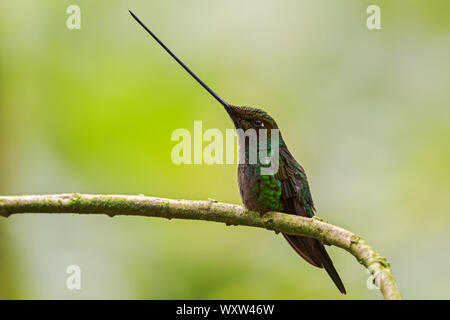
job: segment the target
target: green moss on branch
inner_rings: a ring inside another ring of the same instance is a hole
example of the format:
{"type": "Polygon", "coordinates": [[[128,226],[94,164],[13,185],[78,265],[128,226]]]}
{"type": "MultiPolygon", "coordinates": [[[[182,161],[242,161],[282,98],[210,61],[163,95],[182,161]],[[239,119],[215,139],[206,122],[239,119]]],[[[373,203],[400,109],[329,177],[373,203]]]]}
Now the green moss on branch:
{"type": "Polygon", "coordinates": [[[256,227],[289,234],[305,236],[318,239],[327,244],[337,246],[351,253],[357,260],[371,272],[385,299],[402,299],[387,259],[381,256],[360,237],[346,230],[328,223],[318,217],[310,218],[276,212],[269,212],[262,215],[257,212],[248,211],[241,206],[221,203],[214,200],[200,201],[177,200],[140,196],[103,195],[61,194],[59,195],[48,195],[0,196],[0,215],[7,217],[12,214],[27,213],[68,213],[91,214],[105,214],[111,217],[118,215],[132,215],[139,216],[211,221],[224,223],[228,225],[239,225],[256,227]]]}

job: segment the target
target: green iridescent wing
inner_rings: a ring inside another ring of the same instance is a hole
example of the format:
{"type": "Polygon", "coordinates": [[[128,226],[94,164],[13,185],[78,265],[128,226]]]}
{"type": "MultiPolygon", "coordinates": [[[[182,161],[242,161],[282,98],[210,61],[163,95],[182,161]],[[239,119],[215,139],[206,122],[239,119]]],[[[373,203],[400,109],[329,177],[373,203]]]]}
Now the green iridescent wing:
{"type": "Polygon", "coordinates": [[[295,200],[299,202],[297,205],[303,206],[304,213],[295,211],[295,213],[308,217],[313,217],[315,209],[306,175],[304,170],[300,164],[295,160],[287,148],[280,148],[280,164],[279,169],[275,177],[282,183],[282,199],[285,201],[289,199],[295,200]]]}
{"type": "MultiPolygon", "coordinates": [[[[307,179],[304,169],[300,166],[290,153],[286,147],[280,148],[280,167],[275,177],[281,182],[282,190],[282,198],[283,212],[308,217],[313,217],[315,209],[307,179]]],[[[318,240],[300,236],[283,234],[283,235],[295,251],[302,257],[311,264],[320,268],[324,268],[340,291],[345,294],[346,290],[323,244],[318,240]]]]}

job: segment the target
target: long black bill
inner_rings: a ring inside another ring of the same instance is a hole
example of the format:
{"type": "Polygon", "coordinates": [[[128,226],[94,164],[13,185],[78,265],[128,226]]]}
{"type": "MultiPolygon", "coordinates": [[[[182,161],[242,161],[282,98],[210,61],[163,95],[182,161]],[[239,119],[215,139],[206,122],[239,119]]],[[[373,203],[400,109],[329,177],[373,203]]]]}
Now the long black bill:
{"type": "Polygon", "coordinates": [[[172,57],[200,84],[219,102],[228,110],[230,106],[227,102],[226,102],[216,93],[205,83],[192,71],[158,38],[143,22],[141,22],[139,18],[130,10],[129,11],[130,13],[135,20],[154,38],[172,57]]]}

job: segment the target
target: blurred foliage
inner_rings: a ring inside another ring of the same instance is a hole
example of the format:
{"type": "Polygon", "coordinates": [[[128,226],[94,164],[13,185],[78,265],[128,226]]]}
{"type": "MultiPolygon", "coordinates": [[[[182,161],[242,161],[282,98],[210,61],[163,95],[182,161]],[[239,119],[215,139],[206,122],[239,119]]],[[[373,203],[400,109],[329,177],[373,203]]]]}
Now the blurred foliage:
{"type": "MultiPolygon", "coordinates": [[[[3,0],[0,4],[0,142],[1,192],[5,194],[32,194],[69,192],[135,194],[191,199],[213,199],[240,204],[235,165],[174,165],[170,159],[172,131],[178,128],[192,129],[194,120],[203,120],[203,128],[232,128],[232,124],[223,109],[182,70],[131,18],[126,9],[133,9],[180,57],[230,103],[263,107],[278,121],[288,146],[307,171],[319,216],[362,236],[389,259],[405,298],[448,298],[450,191],[450,92],[450,4],[448,0],[422,1],[366,1],[340,2],[329,0],[236,1],[203,0],[193,1],[75,1],[81,8],[82,30],[66,29],[66,8],[74,1],[3,0]],[[382,30],[370,31],[366,28],[366,6],[376,3],[381,7],[382,30]]],[[[280,236],[261,230],[190,221],[161,221],[157,219],[66,216],[22,215],[0,220],[0,260],[13,264],[15,269],[0,269],[1,298],[271,298],[275,299],[380,298],[379,291],[366,289],[367,272],[348,254],[334,247],[329,250],[350,294],[341,296],[323,270],[315,269],[300,259],[280,236]],[[82,291],[66,290],[67,265],[78,264],[82,271],[82,291]]]]}

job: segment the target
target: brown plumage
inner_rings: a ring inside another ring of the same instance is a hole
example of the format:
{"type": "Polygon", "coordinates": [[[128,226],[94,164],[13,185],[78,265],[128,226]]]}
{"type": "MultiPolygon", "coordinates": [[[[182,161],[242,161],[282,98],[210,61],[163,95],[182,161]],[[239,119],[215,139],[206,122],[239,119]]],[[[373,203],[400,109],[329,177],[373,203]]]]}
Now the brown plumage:
{"type": "MultiPolygon", "coordinates": [[[[245,158],[241,159],[238,172],[238,179],[242,200],[247,209],[262,212],[274,210],[306,217],[313,217],[315,210],[306,175],[304,170],[289,151],[280,135],[279,146],[279,168],[276,174],[268,179],[261,179],[259,164],[253,165],[248,163],[248,146],[239,146],[247,152],[242,154],[245,158]],[[271,199],[267,200],[267,193],[271,199]],[[278,187],[280,192],[276,192],[278,187]]],[[[323,244],[318,240],[300,236],[283,234],[290,245],[301,257],[314,266],[325,269],[341,293],[345,294],[346,290],[323,244]]],[[[261,129],[278,129],[276,122],[265,112],[259,109],[248,107],[230,106],[226,109],[237,129],[253,129],[257,131],[261,129]]]]}

